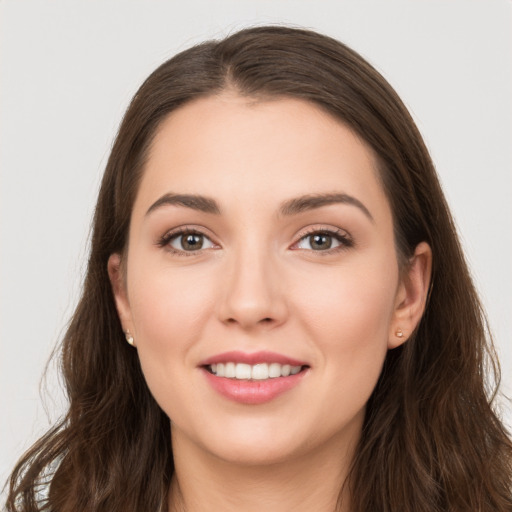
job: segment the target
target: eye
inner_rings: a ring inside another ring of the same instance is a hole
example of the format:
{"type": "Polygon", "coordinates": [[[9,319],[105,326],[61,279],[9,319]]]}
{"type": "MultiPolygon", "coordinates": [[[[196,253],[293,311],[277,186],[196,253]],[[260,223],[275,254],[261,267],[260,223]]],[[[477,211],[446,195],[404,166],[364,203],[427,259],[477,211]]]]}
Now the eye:
{"type": "Polygon", "coordinates": [[[168,247],[175,252],[189,252],[187,253],[195,252],[206,249],[214,248],[215,244],[205,235],[199,232],[187,230],[188,231],[184,231],[171,233],[163,237],[159,245],[168,247]]]}
{"type": "Polygon", "coordinates": [[[321,230],[312,232],[303,237],[295,244],[294,248],[299,249],[323,252],[350,247],[354,244],[346,233],[342,231],[335,231],[321,230]]]}

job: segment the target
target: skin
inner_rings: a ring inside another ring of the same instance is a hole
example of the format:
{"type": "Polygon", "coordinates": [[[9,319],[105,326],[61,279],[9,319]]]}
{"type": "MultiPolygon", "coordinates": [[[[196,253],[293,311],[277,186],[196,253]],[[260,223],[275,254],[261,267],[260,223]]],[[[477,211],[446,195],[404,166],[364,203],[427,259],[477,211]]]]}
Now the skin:
{"type": "MultiPolygon", "coordinates": [[[[431,255],[428,245],[420,244],[404,272],[399,269],[394,241],[391,210],[377,175],[375,158],[369,147],[340,122],[310,103],[293,99],[255,101],[229,92],[193,101],[168,116],[161,125],[152,146],[133,209],[126,254],[110,256],[109,271],[122,326],[133,335],[145,378],[157,402],[170,417],[176,471],[172,485],[170,510],[333,511],[359,437],[366,403],[378,379],[387,350],[405,342],[423,314],[430,273],[431,255]],[[267,350],[308,362],[309,370],[295,387],[267,403],[254,405],[235,403],[213,391],[199,365],[204,359],[233,349],[248,353],[267,350]],[[282,203],[301,196],[336,192],[357,199],[368,211],[352,203],[333,203],[285,216],[281,211],[282,203]],[[203,195],[216,200],[221,214],[203,212],[181,205],[164,204],[147,211],[166,193],[203,195]],[[161,246],[160,239],[183,225],[205,235],[203,250],[184,251],[179,236],[161,246]],[[344,238],[332,238],[332,249],[312,249],[312,232],[335,231],[344,238]]],[[[345,492],[342,510],[350,510],[349,499],[345,492]]]]}

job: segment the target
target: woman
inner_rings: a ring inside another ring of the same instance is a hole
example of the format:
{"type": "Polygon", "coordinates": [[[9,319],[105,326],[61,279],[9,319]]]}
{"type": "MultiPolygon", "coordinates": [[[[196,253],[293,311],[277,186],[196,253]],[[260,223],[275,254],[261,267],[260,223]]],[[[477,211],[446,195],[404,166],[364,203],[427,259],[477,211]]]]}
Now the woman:
{"type": "Polygon", "coordinates": [[[83,294],[63,342],[63,370],[70,401],[69,414],[25,455],[13,473],[7,510],[98,511],[308,510],[323,511],[511,511],[512,445],[493,409],[486,368],[496,380],[499,374],[485,323],[431,159],[409,114],[393,90],[369,64],[341,43],[312,32],[280,27],[258,27],[186,50],[158,68],[138,90],[123,120],[105,172],[95,214],[91,253],[83,294]]]}

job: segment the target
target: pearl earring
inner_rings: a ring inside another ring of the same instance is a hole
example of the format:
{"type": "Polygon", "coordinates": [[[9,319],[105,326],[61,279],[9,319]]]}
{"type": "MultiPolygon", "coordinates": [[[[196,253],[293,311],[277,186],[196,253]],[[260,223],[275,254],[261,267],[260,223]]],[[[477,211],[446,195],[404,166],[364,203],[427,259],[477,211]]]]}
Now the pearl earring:
{"type": "Polygon", "coordinates": [[[131,346],[135,346],[134,342],[134,338],[133,337],[129,331],[128,329],[125,333],[126,340],[131,346]]]}
{"type": "Polygon", "coordinates": [[[398,338],[402,338],[404,337],[404,333],[403,333],[402,329],[398,328],[395,333],[395,334],[398,338]]]}

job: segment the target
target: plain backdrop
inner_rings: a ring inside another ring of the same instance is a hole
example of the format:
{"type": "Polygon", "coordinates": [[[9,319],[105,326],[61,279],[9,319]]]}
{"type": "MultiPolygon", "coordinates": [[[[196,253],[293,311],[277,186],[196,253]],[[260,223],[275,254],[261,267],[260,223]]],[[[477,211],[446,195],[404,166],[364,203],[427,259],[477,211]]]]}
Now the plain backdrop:
{"type": "MultiPolygon", "coordinates": [[[[207,38],[220,37],[245,26],[266,23],[291,24],[315,29],[348,43],[378,68],[396,89],[416,119],[434,159],[454,215],[478,289],[487,310],[501,358],[504,390],[512,395],[512,258],[511,144],[512,138],[512,4],[510,0],[332,0],[189,0],[185,1],[75,0],[34,1],[0,0],[0,313],[0,482],[4,481],[17,458],[62,412],[63,403],[54,367],[50,365],[46,387],[42,390],[48,412],[43,409],[39,388],[45,365],[74,308],[85,268],[90,221],[99,182],[121,115],[140,83],[158,65],[178,51],[207,38]]],[[[507,423],[512,424],[511,404],[501,403],[507,423]]]]}

